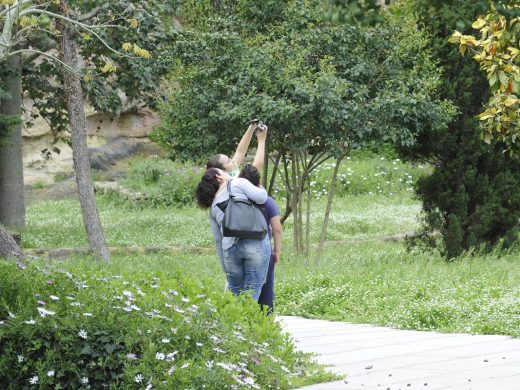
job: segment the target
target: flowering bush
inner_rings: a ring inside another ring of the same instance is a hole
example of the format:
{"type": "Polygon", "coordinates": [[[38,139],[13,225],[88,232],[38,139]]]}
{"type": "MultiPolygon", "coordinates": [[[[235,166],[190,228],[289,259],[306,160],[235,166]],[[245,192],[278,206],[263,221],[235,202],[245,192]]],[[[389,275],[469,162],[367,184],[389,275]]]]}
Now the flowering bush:
{"type": "Polygon", "coordinates": [[[295,352],[287,336],[281,334],[279,325],[260,313],[257,306],[247,297],[237,299],[228,294],[211,293],[194,281],[178,277],[164,280],[154,277],[130,277],[118,275],[80,275],[71,273],[55,264],[35,264],[20,272],[13,264],[2,262],[0,267],[0,382],[7,388],[114,388],[209,388],[213,389],[236,388],[287,388],[301,382],[309,371],[309,362],[301,353],[295,352]]]}

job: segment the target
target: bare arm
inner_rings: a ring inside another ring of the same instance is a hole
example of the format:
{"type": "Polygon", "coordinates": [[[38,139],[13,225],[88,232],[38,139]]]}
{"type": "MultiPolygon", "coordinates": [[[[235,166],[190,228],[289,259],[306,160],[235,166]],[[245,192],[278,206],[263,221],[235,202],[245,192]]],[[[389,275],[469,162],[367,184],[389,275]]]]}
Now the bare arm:
{"type": "Polygon", "coordinates": [[[253,133],[257,126],[256,123],[252,123],[248,128],[241,139],[233,156],[232,159],[238,167],[242,163],[244,159],[248,149],[253,133]]]}
{"type": "Polygon", "coordinates": [[[281,256],[281,252],[283,233],[280,215],[278,215],[271,218],[270,221],[273,239],[274,239],[274,249],[273,247],[274,264],[277,264],[279,261],[281,256]]]}
{"type": "Polygon", "coordinates": [[[264,125],[264,130],[260,131],[257,132],[258,144],[257,149],[252,165],[258,169],[260,172],[263,167],[265,155],[265,146],[267,135],[267,126],[264,125]]]}

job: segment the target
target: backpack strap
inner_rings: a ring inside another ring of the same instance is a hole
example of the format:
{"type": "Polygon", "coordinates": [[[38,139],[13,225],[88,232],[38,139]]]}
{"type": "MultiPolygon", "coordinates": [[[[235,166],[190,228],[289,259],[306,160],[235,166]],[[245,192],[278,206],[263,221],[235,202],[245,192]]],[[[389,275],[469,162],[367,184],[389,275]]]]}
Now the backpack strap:
{"type": "Polygon", "coordinates": [[[227,183],[227,190],[230,198],[234,198],[235,196],[232,194],[231,189],[231,183],[232,179],[230,179],[227,183]]]}

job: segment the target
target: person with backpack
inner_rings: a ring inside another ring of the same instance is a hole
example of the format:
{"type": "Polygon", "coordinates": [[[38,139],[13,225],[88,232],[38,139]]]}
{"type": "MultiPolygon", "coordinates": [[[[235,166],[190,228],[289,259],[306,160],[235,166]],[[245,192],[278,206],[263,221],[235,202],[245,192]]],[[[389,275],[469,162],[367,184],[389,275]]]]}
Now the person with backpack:
{"type": "Polygon", "coordinates": [[[266,278],[271,251],[270,237],[266,234],[262,238],[244,238],[223,236],[223,223],[225,219],[226,203],[231,202],[230,192],[234,198],[261,205],[267,201],[267,193],[265,189],[256,186],[244,178],[232,179],[229,173],[219,168],[208,168],[202,177],[196,188],[196,200],[200,208],[209,209],[210,225],[219,259],[227,278],[227,288],[237,295],[244,291],[248,291],[253,299],[258,300],[266,278]]]}

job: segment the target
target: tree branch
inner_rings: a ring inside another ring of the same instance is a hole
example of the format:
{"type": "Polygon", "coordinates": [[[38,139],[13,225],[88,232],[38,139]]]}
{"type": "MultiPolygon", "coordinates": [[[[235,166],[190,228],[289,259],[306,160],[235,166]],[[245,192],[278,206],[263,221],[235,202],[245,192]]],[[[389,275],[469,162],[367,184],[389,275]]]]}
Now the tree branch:
{"type": "Polygon", "coordinates": [[[63,66],[70,72],[74,74],[79,77],[81,74],[60,60],[56,57],[41,51],[33,49],[21,49],[7,54],[7,58],[8,57],[19,54],[28,53],[34,53],[40,55],[42,55],[52,60],[57,62],[63,66]]]}
{"type": "Polygon", "coordinates": [[[101,6],[97,6],[89,12],[85,14],[80,14],[82,15],[77,16],[76,20],[81,22],[84,21],[85,21],[94,17],[102,10],[102,7],[101,6]]]}
{"type": "Polygon", "coordinates": [[[84,30],[88,32],[98,39],[106,48],[121,57],[132,57],[118,51],[113,48],[100,37],[96,32],[91,29],[96,27],[94,26],[89,26],[76,20],[70,18],[65,16],[44,10],[33,8],[21,11],[19,16],[23,16],[31,14],[44,14],[51,17],[67,22],[84,30]]]}

